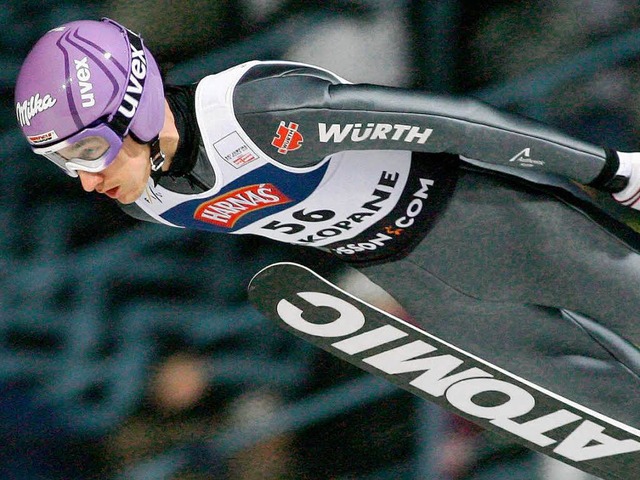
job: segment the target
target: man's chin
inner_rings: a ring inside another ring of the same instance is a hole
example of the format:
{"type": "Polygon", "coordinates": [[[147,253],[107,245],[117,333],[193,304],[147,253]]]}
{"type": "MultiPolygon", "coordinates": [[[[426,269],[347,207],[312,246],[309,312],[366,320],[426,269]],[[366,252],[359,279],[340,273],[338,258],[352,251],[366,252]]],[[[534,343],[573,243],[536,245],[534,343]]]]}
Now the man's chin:
{"type": "Polygon", "coordinates": [[[134,194],[122,192],[122,194],[117,196],[116,200],[120,203],[126,205],[134,203],[141,195],[141,193],[136,195],[137,194],[134,194]]]}

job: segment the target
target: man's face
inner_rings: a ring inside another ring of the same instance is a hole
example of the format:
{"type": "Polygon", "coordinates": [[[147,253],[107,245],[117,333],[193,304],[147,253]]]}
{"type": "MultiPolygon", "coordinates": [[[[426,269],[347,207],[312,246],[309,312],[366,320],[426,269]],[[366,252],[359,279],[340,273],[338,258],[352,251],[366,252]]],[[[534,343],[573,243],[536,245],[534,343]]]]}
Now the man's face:
{"type": "Polygon", "coordinates": [[[150,154],[150,145],[143,145],[134,141],[130,136],[124,138],[122,147],[114,161],[104,170],[96,173],[80,171],[77,172],[84,190],[88,192],[95,191],[115,199],[124,204],[132,203],[140,197],[147,185],[151,170],[149,158],[150,154]]]}

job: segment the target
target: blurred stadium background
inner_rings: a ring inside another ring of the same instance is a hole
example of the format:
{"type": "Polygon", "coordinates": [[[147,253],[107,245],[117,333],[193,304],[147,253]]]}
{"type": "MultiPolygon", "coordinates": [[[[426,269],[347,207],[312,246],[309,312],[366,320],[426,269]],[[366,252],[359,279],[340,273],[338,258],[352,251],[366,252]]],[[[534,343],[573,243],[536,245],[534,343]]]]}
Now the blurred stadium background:
{"type": "Polygon", "coordinates": [[[48,29],[74,19],[108,16],[141,33],[161,64],[169,82],[186,83],[249,59],[282,59],[303,61],[326,67],[355,82],[377,83],[480,96],[489,102],[552,123],[577,136],[621,150],[638,150],[640,13],[637,2],[629,0],[484,0],[191,0],[158,2],[118,0],[4,1],[0,13],[1,154],[0,218],[0,478],[16,480],[253,480],[324,479],[347,480],[491,480],[540,479],[586,480],[592,477],[516,446],[354,369],[274,328],[246,303],[245,288],[253,273],[271,261],[295,258],[324,269],[375,300],[396,308],[362,279],[354,277],[323,256],[254,239],[238,239],[137,223],[123,215],[112,202],[82,192],[79,184],[33,156],[17,133],[12,92],[20,62],[36,39],[48,29]]]}

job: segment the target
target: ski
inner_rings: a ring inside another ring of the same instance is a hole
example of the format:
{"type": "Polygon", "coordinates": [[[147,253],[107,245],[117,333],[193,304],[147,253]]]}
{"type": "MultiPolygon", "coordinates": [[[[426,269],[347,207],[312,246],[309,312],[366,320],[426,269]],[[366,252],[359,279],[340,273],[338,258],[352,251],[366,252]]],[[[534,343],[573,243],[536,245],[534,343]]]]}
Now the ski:
{"type": "Polygon", "coordinates": [[[626,480],[640,477],[640,430],[600,413],[496,366],[355,297],[306,267],[293,263],[275,263],[256,273],[249,286],[249,299],[262,314],[293,334],[366,371],[385,379],[425,400],[430,401],[486,429],[507,436],[515,442],[606,480],[626,480]]]}

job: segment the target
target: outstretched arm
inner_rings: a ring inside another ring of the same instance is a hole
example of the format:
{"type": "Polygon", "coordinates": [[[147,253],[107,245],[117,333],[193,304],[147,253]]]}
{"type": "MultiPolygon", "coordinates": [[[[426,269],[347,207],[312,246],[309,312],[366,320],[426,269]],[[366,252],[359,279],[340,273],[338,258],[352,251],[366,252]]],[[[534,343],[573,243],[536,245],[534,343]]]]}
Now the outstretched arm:
{"type": "Polygon", "coordinates": [[[386,149],[452,153],[492,164],[506,166],[521,166],[559,175],[603,190],[614,191],[623,189],[628,183],[616,175],[620,169],[620,158],[616,152],[579,140],[541,123],[499,110],[473,98],[438,95],[398,88],[338,83],[307,73],[303,75],[290,72],[284,75],[252,79],[238,85],[233,99],[238,121],[262,149],[281,162],[291,166],[304,166],[312,164],[333,153],[346,150],[381,150],[386,149]],[[294,132],[302,142],[287,144],[286,134],[294,132]]]}

